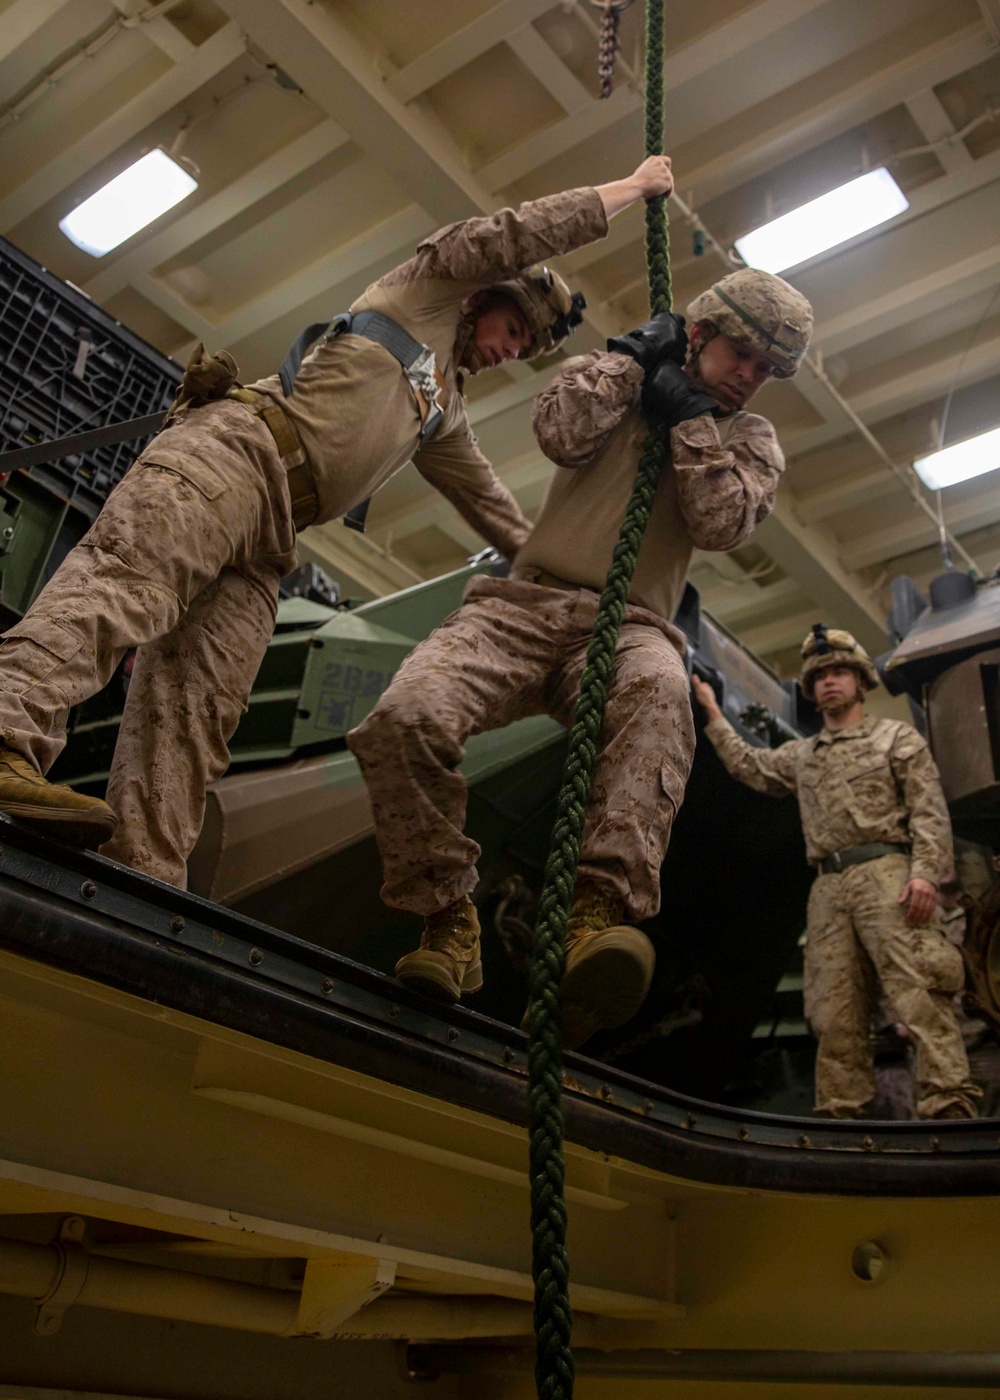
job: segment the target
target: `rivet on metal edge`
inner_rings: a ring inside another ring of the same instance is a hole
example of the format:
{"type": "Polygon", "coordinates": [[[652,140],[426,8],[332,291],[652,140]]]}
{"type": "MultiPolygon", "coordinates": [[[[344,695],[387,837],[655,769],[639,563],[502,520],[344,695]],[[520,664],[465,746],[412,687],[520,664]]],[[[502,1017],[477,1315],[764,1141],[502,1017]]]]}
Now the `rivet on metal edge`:
{"type": "Polygon", "coordinates": [[[249,961],[251,965],[258,966],[263,960],[264,955],[261,950],[254,948],[249,952],[249,961]]]}
{"type": "Polygon", "coordinates": [[[807,1133],[801,1133],[798,1138],[798,1145],[803,1148],[809,1148],[811,1145],[811,1140],[807,1133]]]}
{"type": "Polygon", "coordinates": [[[175,934],[179,934],[185,930],[186,926],[186,920],[181,916],[175,916],[171,921],[169,927],[171,933],[175,934]]]}
{"type": "Polygon", "coordinates": [[[641,1107],[641,1112],[644,1114],[650,1114],[654,1109],[654,1105],[652,1101],[647,1099],[642,1102],[641,1107]]]}
{"type": "Polygon", "coordinates": [[[514,1059],[514,1052],[511,1047],[505,1047],[502,1053],[502,1060],[505,1065],[510,1065],[514,1059]]]}
{"type": "Polygon", "coordinates": [[[454,1042],[458,1040],[459,1036],[459,1032],[457,1028],[453,1027],[449,1027],[447,1031],[447,1040],[450,1042],[454,1042]]]}
{"type": "Polygon", "coordinates": [[[613,1097],[613,1093],[610,1087],[606,1085],[602,1085],[599,1090],[599,1097],[605,1101],[611,1101],[613,1097]]]}
{"type": "Polygon", "coordinates": [[[876,1143],[870,1136],[866,1136],[863,1140],[863,1146],[866,1151],[876,1151],[876,1143]]]}
{"type": "Polygon", "coordinates": [[[695,1116],[689,1113],[681,1125],[687,1129],[691,1129],[695,1126],[696,1122],[695,1116]]]}
{"type": "Polygon", "coordinates": [[[387,1007],[387,1015],[391,1018],[395,1018],[399,1015],[400,1007],[394,1003],[389,1003],[387,1007]]]}
{"type": "Polygon", "coordinates": [[[325,978],[321,984],[321,991],[325,994],[329,994],[333,992],[335,988],[335,983],[333,979],[325,978]]]}
{"type": "Polygon", "coordinates": [[[939,1150],[940,1146],[940,1138],[935,1136],[930,1138],[930,1146],[932,1150],[939,1150]]]}
{"type": "Polygon", "coordinates": [[[749,1129],[745,1126],[739,1126],[737,1137],[742,1141],[745,1141],[749,1136],[749,1129]]]}
{"type": "Polygon", "coordinates": [[[80,888],[80,893],[83,898],[90,899],[94,897],[98,891],[97,885],[91,880],[85,880],[80,888]]]}

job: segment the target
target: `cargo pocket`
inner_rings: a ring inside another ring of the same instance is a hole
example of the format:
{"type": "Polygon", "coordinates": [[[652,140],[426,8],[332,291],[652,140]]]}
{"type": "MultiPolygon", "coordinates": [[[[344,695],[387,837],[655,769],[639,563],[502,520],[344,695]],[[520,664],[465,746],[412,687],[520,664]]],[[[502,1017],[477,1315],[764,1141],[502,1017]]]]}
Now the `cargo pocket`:
{"type": "Polygon", "coordinates": [[[73,659],[83,646],[83,636],[70,631],[50,617],[43,615],[28,616],[10,629],[0,642],[0,666],[3,670],[5,694],[22,695],[33,686],[48,679],[59,666],[73,659]]]}
{"type": "Polygon", "coordinates": [[[181,478],[194,488],[208,501],[215,501],[228,490],[228,483],[207,464],[194,456],[162,449],[157,449],[152,456],[144,456],[135,464],[138,469],[150,468],[168,472],[181,478]]]}
{"type": "Polygon", "coordinates": [[[851,803],[855,818],[863,828],[879,816],[892,810],[897,800],[893,778],[887,762],[880,761],[874,765],[844,775],[844,781],[851,803]]]}
{"type": "Polygon", "coordinates": [[[915,949],[915,960],[921,976],[929,990],[953,995],[964,987],[965,979],[964,961],[960,950],[948,941],[943,934],[932,928],[916,929],[917,945],[915,949]]]}
{"type": "Polygon", "coordinates": [[[684,798],[685,782],[670,763],[662,761],[659,771],[659,797],[648,828],[646,842],[647,858],[651,863],[660,864],[666,851],[675,817],[684,798]]]}

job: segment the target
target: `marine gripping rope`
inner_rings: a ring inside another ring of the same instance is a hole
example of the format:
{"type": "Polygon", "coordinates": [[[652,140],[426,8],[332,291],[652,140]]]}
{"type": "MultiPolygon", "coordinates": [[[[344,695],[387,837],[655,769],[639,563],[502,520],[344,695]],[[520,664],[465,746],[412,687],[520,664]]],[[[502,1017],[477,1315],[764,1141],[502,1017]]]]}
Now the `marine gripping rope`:
{"type": "MultiPolygon", "coordinates": [[[[535,1371],[538,1400],[572,1400],[574,1373],[571,1344],[572,1315],[569,1302],[562,1102],[562,1047],[558,1021],[558,1006],[565,961],[565,932],[574,889],[582,835],[616,647],[633,574],[668,449],[667,428],[650,423],[632,493],[601,600],[574,715],[550,852],[546,865],[529,980],[529,1164],[535,1297],[534,1320],[537,1342],[535,1371]]],[[[663,56],[664,0],[646,0],[645,155],[663,154],[663,56]]],[[[646,201],[646,251],[651,313],[671,310],[669,238],[664,197],[646,201]]]]}

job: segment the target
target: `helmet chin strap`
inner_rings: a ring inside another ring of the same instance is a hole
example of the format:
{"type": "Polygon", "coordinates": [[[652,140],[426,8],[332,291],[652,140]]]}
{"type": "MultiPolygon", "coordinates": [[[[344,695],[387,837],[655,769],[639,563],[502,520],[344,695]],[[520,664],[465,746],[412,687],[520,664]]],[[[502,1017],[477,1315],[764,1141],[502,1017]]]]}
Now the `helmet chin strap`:
{"type": "Polygon", "coordinates": [[[699,364],[701,353],[707,345],[719,332],[709,323],[698,323],[711,327],[700,338],[700,343],[695,347],[690,337],[687,356],[684,366],[685,371],[699,387],[705,388],[701,375],[699,364]]]}
{"type": "Polygon", "coordinates": [[[717,416],[724,417],[731,415],[735,411],[731,406],[724,403],[715,393],[711,386],[706,383],[700,369],[700,357],[703,350],[720,332],[712,325],[696,348],[689,347],[684,369],[694,384],[713,397],[719,405],[717,416]]]}
{"type": "Polygon", "coordinates": [[[454,360],[457,365],[471,375],[475,375],[486,367],[485,359],[475,344],[476,313],[470,309],[464,313],[457,330],[454,349],[454,360]]]}

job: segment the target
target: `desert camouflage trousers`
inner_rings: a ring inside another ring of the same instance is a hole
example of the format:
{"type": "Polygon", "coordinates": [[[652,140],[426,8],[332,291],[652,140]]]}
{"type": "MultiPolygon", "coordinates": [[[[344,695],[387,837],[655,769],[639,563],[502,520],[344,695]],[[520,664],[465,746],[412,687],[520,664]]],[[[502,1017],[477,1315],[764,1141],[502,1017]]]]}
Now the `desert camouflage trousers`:
{"type": "Polygon", "coordinates": [[[229,401],[200,409],[156,438],[115,488],[90,531],[67,557],[23,619],[0,641],[0,737],[45,774],[63,748],[68,711],[106,685],[129,648],[138,647],[106,796],[121,825],[101,853],[170,883],[184,885],[187,858],[201,830],[207,785],[225,771],[229,761],[228,742],[240,718],[273,629],[279,581],[294,557],[294,532],[285,473],[269,431],[246,407],[229,401]]]}
{"type": "Polygon", "coordinates": [[[860,1116],[875,1094],[870,1033],[875,994],[880,983],[894,1018],[908,1027],[914,1046],[918,1115],[929,1118],[953,1103],[971,1107],[981,1091],[971,1081],[966,1052],[951,1001],[965,979],[961,954],[944,936],[935,922],[923,927],[909,927],[898,898],[909,878],[909,858],[901,854],[885,856],[829,875],[818,875],[810,892],[805,960],[805,1013],[818,1039],[815,1094],[816,1110],[842,1117],[860,1116]]]}
{"type": "MultiPolygon", "coordinates": [[[[542,712],[570,724],[600,598],[590,589],[548,587],[525,581],[479,577],[469,584],[462,607],[409,655],[371,714],[347,738],[370,788],[384,875],[383,900],[393,906],[426,916],[475,889],[480,846],[464,834],[467,788],[459,769],[468,737],[542,712]]],[[[581,852],[580,874],[616,891],[633,919],[647,919],[659,909],[659,870],[692,763],[695,739],[680,633],[654,613],[631,605],[626,612],[616,655],[581,852]]]]}

